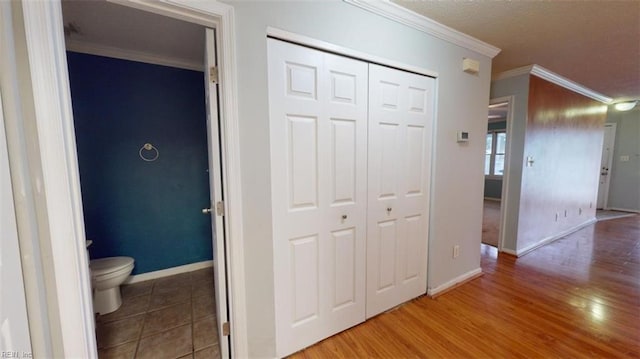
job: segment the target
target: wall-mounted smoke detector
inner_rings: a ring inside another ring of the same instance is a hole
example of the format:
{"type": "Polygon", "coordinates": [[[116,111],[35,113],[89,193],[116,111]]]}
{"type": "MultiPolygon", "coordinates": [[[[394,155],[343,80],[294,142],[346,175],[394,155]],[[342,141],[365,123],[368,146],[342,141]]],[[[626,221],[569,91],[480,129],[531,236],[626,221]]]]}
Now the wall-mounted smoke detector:
{"type": "Polygon", "coordinates": [[[470,74],[474,74],[475,75],[479,73],[479,61],[473,59],[467,58],[463,58],[463,71],[470,74]]]}

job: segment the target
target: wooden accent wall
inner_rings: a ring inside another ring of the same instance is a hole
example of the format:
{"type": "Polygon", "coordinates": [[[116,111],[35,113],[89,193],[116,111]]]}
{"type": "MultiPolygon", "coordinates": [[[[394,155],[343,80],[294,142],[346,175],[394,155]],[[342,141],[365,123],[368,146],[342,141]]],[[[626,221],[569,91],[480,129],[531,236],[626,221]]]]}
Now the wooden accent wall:
{"type": "Polygon", "coordinates": [[[532,75],[529,84],[529,95],[525,142],[519,225],[518,226],[518,252],[577,226],[593,218],[595,214],[603,136],[603,127],[606,117],[607,106],[597,101],[532,75]],[[533,159],[533,166],[527,167],[527,159],[530,155],[533,159]]]}

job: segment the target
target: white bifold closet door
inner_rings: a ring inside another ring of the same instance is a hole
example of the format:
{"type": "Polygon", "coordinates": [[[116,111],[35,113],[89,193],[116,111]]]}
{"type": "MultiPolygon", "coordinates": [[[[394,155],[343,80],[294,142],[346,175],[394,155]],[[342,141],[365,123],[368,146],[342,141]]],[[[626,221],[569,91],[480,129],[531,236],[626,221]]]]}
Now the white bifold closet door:
{"type": "Polygon", "coordinates": [[[381,66],[369,64],[368,187],[367,280],[366,317],[370,317],[426,293],[427,279],[427,245],[428,231],[431,145],[435,80],[428,77],[381,66]]]}
{"type": "Polygon", "coordinates": [[[272,207],[273,213],[275,314],[276,318],[276,354],[280,357],[285,356],[365,320],[365,255],[367,199],[366,185],[367,137],[367,63],[303,47],[268,38],[272,207]]]}

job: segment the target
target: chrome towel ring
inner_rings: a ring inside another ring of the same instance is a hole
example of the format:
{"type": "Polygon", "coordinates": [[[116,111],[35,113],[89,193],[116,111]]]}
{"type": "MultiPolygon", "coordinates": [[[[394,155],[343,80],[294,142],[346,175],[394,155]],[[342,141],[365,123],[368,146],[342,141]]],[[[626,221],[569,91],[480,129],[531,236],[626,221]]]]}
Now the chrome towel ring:
{"type": "Polygon", "coordinates": [[[139,156],[140,156],[142,160],[149,162],[155,161],[159,156],[159,152],[157,148],[151,144],[150,143],[146,143],[140,148],[139,152],[139,156]]]}

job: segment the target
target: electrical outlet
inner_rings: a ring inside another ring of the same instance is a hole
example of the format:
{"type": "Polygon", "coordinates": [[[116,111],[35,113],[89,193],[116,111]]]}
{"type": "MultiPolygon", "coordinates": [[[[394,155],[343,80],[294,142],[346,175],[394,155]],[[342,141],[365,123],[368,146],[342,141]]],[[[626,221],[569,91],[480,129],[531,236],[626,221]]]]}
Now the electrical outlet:
{"type": "Polygon", "coordinates": [[[458,257],[460,253],[460,249],[459,245],[455,245],[453,248],[453,258],[457,258],[458,257]]]}

